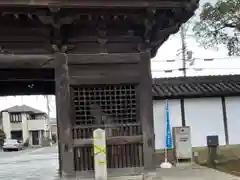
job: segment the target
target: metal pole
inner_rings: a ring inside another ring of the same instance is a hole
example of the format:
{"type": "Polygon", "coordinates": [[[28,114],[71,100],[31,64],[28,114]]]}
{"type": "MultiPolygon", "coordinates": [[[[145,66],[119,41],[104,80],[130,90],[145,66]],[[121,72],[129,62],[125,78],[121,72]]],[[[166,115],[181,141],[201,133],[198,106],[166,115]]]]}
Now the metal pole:
{"type": "Polygon", "coordinates": [[[186,77],[186,47],[185,36],[185,32],[184,25],[182,25],[180,29],[181,38],[182,50],[182,64],[183,72],[183,76],[186,77]]]}
{"type": "Polygon", "coordinates": [[[47,104],[47,119],[48,131],[49,129],[48,134],[48,138],[51,140],[52,139],[51,134],[52,136],[51,132],[50,119],[50,104],[49,97],[47,94],[46,98],[47,104]]]}

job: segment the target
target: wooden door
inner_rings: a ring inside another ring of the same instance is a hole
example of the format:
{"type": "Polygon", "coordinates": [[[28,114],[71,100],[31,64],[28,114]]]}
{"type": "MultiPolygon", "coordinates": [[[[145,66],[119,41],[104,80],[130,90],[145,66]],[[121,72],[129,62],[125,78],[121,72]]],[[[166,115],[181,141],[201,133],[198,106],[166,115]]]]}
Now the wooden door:
{"type": "Polygon", "coordinates": [[[39,145],[39,131],[32,131],[32,145],[39,145]]]}
{"type": "Polygon", "coordinates": [[[143,152],[142,131],[141,124],[137,115],[137,103],[136,86],[132,84],[127,84],[125,85],[97,85],[72,87],[73,100],[75,113],[75,125],[73,129],[74,149],[75,167],[76,171],[85,171],[94,169],[93,156],[93,150],[91,138],[95,129],[102,128],[106,130],[107,142],[107,154],[108,168],[115,168],[138,167],[143,166],[143,152]]]}

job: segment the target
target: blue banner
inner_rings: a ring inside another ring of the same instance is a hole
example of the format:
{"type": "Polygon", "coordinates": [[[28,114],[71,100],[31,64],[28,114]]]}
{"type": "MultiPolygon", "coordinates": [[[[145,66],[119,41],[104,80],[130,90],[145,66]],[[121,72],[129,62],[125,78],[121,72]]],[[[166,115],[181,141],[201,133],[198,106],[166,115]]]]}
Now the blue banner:
{"type": "Polygon", "coordinates": [[[168,103],[167,101],[166,104],[166,148],[168,149],[172,149],[172,135],[171,131],[170,118],[168,103]]]}

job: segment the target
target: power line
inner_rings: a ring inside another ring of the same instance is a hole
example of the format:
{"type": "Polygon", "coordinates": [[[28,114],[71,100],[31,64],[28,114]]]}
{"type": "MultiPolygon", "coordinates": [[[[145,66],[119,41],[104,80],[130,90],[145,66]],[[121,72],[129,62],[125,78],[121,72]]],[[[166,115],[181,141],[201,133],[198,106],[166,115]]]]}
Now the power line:
{"type": "MultiPolygon", "coordinates": [[[[233,57],[229,57],[213,58],[195,58],[191,60],[187,60],[186,62],[197,61],[210,61],[219,60],[223,60],[227,61],[228,60],[235,60],[235,58],[237,59],[239,58],[240,60],[240,56],[235,57],[237,56],[233,57]]],[[[161,63],[172,62],[185,61],[182,59],[168,59],[164,60],[151,60],[151,62],[156,62],[161,63]]]]}
{"type": "MultiPolygon", "coordinates": [[[[200,68],[185,68],[188,70],[202,71],[203,70],[240,70],[240,66],[239,68],[204,68],[198,67],[200,68]]],[[[150,72],[164,72],[168,73],[166,72],[180,71],[184,71],[184,69],[182,68],[177,68],[175,69],[167,69],[153,70],[150,72]]]]}

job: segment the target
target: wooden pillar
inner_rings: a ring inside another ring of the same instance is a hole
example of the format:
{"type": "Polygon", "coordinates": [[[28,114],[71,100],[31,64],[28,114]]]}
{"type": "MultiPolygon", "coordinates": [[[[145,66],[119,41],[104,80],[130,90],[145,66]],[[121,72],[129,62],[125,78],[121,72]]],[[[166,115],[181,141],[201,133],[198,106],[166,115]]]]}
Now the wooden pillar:
{"type": "Polygon", "coordinates": [[[185,106],[184,102],[185,102],[183,98],[180,99],[181,109],[181,115],[182,119],[181,117],[182,121],[182,126],[186,126],[185,112],[185,106]]]}
{"type": "Polygon", "coordinates": [[[225,97],[221,97],[222,105],[223,119],[224,126],[225,138],[226,145],[229,145],[229,139],[228,126],[227,117],[226,104],[225,97]]]}
{"type": "Polygon", "coordinates": [[[139,86],[139,107],[140,119],[142,124],[142,128],[144,137],[143,152],[144,150],[144,169],[147,170],[153,170],[156,168],[155,155],[155,139],[154,128],[153,113],[153,109],[152,88],[152,81],[151,68],[150,57],[150,53],[151,52],[147,51],[145,52],[141,52],[140,55],[140,64],[141,82],[139,86]]]}
{"type": "Polygon", "coordinates": [[[71,175],[75,172],[74,165],[73,145],[72,132],[71,108],[70,93],[69,77],[68,66],[68,59],[67,54],[58,52],[54,54],[55,68],[55,82],[56,86],[55,90],[56,98],[57,122],[58,122],[59,143],[60,155],[59,153],[60,159],[60,170],[63,175],[71,175]]]}

